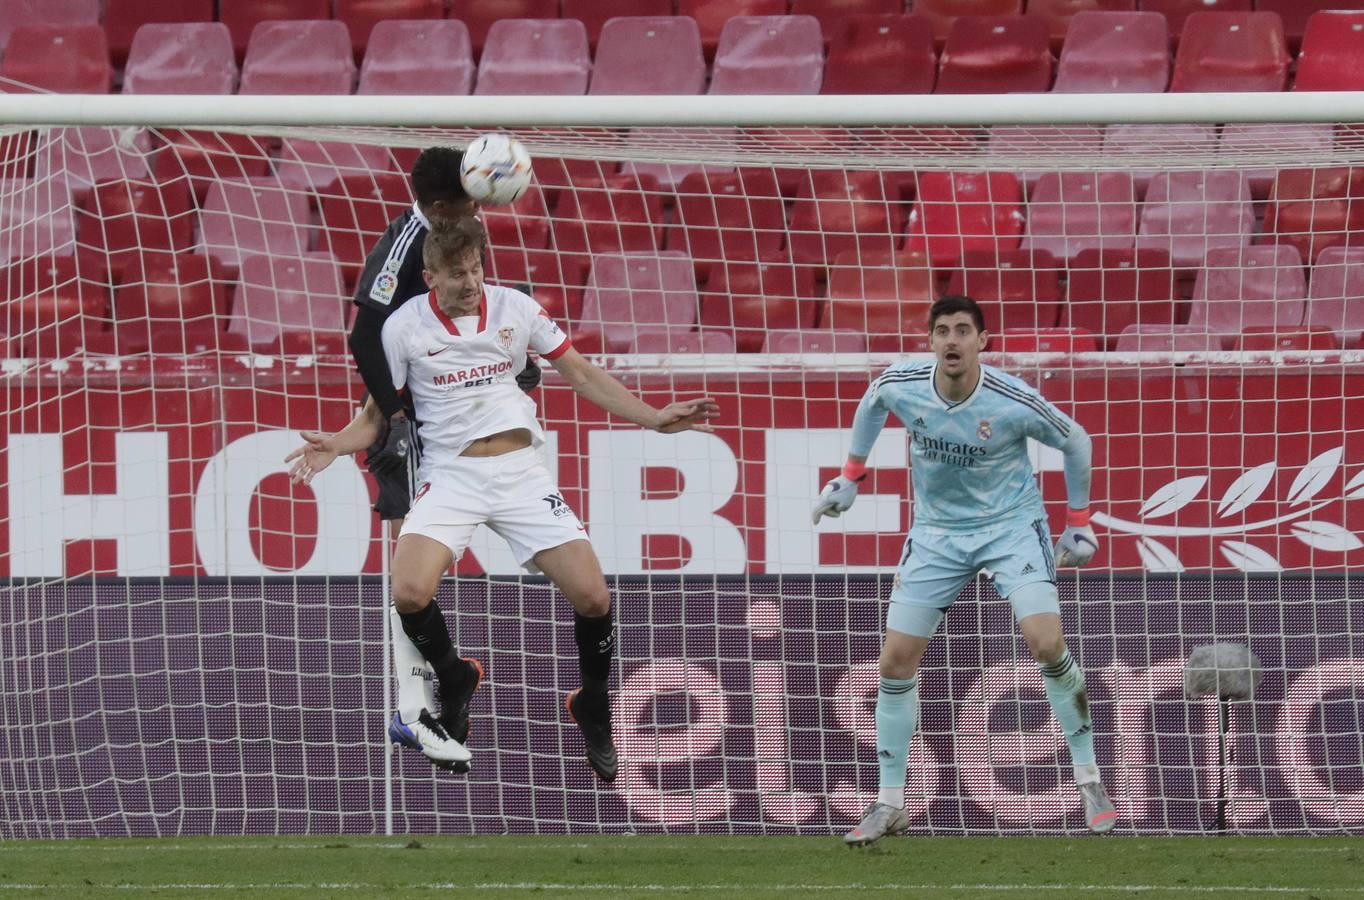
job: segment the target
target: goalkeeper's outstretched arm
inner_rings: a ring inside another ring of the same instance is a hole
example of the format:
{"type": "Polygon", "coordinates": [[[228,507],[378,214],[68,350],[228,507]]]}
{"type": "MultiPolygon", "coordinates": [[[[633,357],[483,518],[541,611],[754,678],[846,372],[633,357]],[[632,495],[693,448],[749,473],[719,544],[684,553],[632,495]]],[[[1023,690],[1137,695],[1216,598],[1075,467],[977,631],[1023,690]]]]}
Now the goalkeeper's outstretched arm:
{"type": "Polygon", "coordinates": [[[1062,452],[1068,502],[1067,525],[1056,545],[1055,554],[1057,566],[1083,566],[1092,559],[1098,548],[1097,539],[1089,523],[1092,470],[1092,441],[1084,428],[1072,420],[1070,432],[1059,448],[1062,452]]]}
{"type": "Polygon", "coordinates": [[[346,427],[335,433],[308,431],[299,432],[305,443],[285,457],[285,461],[293,463],[289,473],[293,483],[309,484],[316,475],[327,468],[338,456],[352,454],[369,447],[378,440],[383,431],[384,415],[371,395],[360,411],[346,427]]]}
{"type": "Polygon", "coordinates": [[[877,438],[883,429],[889,412],[879,401],[879,385],[874,381],[861,400],[854,417],[849,453],[841,473],[825,485],[812,511],[812,523],[817,525],[822,516],[837,518],[852,505],[856,498],[859,483],[865,478],[865,463],[877,438]]]}

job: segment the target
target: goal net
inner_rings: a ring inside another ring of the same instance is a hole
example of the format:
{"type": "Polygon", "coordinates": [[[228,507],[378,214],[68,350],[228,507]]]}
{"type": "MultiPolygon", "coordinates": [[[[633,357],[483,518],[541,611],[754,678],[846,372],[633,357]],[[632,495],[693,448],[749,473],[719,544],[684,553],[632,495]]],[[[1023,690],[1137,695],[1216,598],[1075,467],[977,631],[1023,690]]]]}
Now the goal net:
{"type": "MultiPolygon", "coordinates": [[[[906,431],[894,421],[878,442],[856,507],[812,529],[810,503],[845,458],[852,413],[871,376],[909,354],[927,355],[925,311],[937,295],[968,293],[986,308],[990,363],[1027,379],[1094,436],[1097,560],[1058,577],[1070,648],[1087,673],[1100,764],[1127,833],[1314,833],[1364,830],[1364,597],[1349,571],[1364,559],[1364,361],[1364,168],[1359,131],[1342,123],[1155,123],[1095,113],[1105,124],[843,125],[623,122],[605,128],[482,117],[483,127],[230,126],[148,118],[139,125],[9,119],[0,136],[0,385],[0,837],[341,832],[560,832],[841,833],[876,794],[873,701],[884,610],[910,518],[906,431]],[[482,531],[438,596],[462,654],[480,658],[488,674],[473,703],[472,773],[456,777],[384,742],[393,689],[385,629],[387,558],[371,481],[357,462],[342,458],[308,488],[290,485],[283,460],[303,429],[339,430],[353,415],[363,391],[346,348],[351,296],[366,250],[411,200],[406,172],[422,146],[463,143],[501,121],[531,149],[537,183],[514,207],[486,209],[488,280],[528,290],[591,358],[653,404],[706,393],[724,408],[716,434],[648,434],[581,402],[548,366],[536,396],[564,499],[583,517],[612,585],[620,632],[613,711],[623,774],[612,788],[595,783],[562,699],[578,682],[570,612],[562,596],[519,569],[502,540],[482,531]],[[1195,648],[1219,641],[1248,645],[1264,674],[1250,699],[1232,701],[1223,743],[1217,697],[1185,695],[1185,660],[1195,648]]],[[[953,606],[923,665],[921,726],[911,745],[907,802],[915,834],[1065,833],[1085,830],[1064,744],[1006,604],[982,577],[953,606]]],[[[1059,454],[1038,446],[1034,458],[1056,533],[1065,501],[1059,454]]]]}

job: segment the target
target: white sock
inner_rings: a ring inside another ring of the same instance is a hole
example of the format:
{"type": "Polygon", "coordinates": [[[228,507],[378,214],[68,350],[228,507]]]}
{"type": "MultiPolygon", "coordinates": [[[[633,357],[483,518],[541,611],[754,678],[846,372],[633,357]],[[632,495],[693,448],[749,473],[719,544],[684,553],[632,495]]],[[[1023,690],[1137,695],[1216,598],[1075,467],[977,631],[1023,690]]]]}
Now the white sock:
{"type": "Polygon", "coordinates": [[[888,787],[880,787],[878,794],[878,803],[902,809],[905,808],[904,785],[888,787]]]}
{"type": "Polygon", "coordinates": [[[1095,783],[1100,781],[1100,773],[1096,764],[1091,763],[1086,765],[1077,765],[1073,767],[1075,784],[1095,783]]]}
{"type": "Polygon", "coordinates": [[[397,609],[390,604],[389,611],[395,673],[397,680],[397,709],[401,722],[408,724],[416,721],[424,708],[435,712],[434,687],[434,673],[429,664],[412,642],[404,630],[397,609]]]}

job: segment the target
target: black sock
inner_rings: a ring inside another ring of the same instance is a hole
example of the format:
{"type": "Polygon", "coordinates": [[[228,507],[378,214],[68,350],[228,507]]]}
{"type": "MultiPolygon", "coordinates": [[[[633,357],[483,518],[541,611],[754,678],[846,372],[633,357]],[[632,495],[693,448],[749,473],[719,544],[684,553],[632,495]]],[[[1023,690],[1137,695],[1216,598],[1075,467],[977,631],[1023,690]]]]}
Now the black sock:
{"type": "Polygon", "coordinates": [[[585,689],[596,691],[606,691],[615,644],[615,631],[611,612],[599,617],[586,617],[574,611],[574,635],[578,650],[582,682],[585,689]]]}
{"type": "Polygon", "coordinates": [[[438,605],[434,599],[417,612],[399,614],[404,631],[417,649],[432,666],[441,684],[442,692],[453,690],[461,684],[467,668],[459,656],[450,637],[447,625],[438,605]]]}

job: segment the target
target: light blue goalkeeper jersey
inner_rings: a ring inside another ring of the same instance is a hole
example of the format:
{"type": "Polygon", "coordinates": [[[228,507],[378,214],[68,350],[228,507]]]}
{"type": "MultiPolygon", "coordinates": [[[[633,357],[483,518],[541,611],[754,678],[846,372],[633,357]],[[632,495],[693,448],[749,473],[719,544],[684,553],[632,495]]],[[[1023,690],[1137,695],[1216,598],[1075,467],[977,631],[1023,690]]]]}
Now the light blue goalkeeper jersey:
{"type": "Polygon", "coordinates": [[[952,404],[940,396],[934,382],[935,363],[912,362],[893,365],[871,383],[856,411],[849,454],[866,458],[891,412],[904,424],[911,437],[910,458],[914,498],[913,527],[959,532],[999,525],[1001,520],[1032,520],[1045,517],[1042,499],[1028,454],[1027,437],[1063,451],[1070,507],[1089,506],[1090,441],[1082,426],[1061,412],[1022,380],[983,364],[981,378],[971,396],[952,404]]]}

